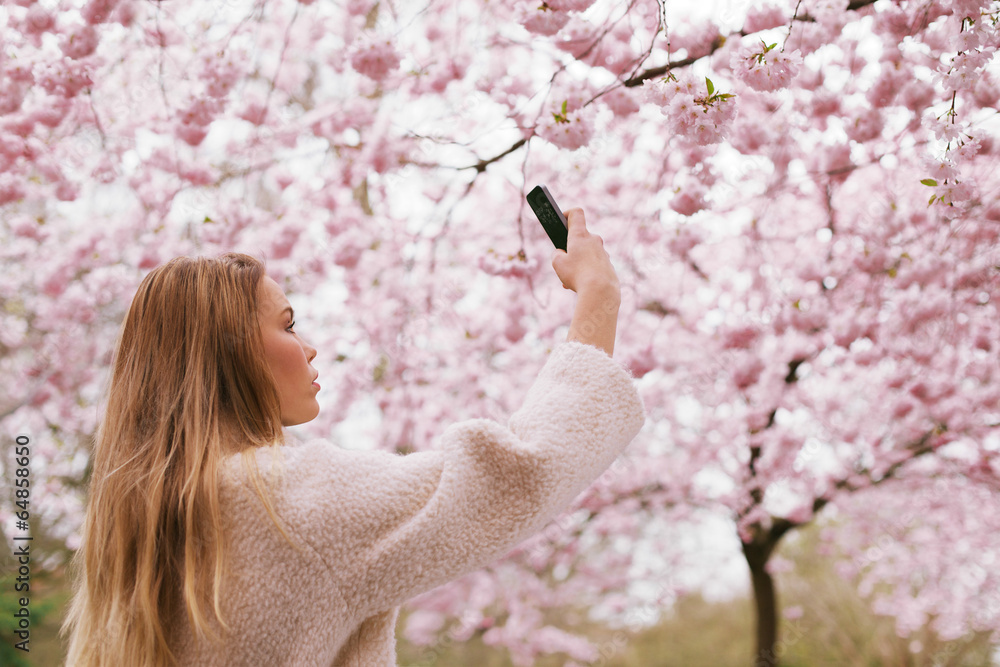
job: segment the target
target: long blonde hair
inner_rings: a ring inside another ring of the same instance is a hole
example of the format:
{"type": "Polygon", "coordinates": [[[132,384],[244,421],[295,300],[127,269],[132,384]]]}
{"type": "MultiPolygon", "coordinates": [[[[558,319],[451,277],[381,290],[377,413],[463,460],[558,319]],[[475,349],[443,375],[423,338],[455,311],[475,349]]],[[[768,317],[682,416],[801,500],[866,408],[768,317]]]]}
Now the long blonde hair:
{"type": "Polygon", "coordinates": [[[268,498],[254,454],[254,448],[284,443],[277,392],[265,359],[258,321],[258,286],[265,272],[263,262],[245,254],[229,253],[216,258],[176,258],[150,272],[140,284],[120,332],[104,416],[96,435],[87,509],[82,532],[82,545],[73,558],[74,594],[61,634],[69,634],[68,665],[83,667],[163,667],[177,664],[171,649],[169,620],[183,608],[193,629],[202,636],[219,638],[210,626],[210,617],[226,630],[219,595],[228,570],[218,487],[219,464],[226,455],[239,452],[268,514],[287,539],[268,498]]]}

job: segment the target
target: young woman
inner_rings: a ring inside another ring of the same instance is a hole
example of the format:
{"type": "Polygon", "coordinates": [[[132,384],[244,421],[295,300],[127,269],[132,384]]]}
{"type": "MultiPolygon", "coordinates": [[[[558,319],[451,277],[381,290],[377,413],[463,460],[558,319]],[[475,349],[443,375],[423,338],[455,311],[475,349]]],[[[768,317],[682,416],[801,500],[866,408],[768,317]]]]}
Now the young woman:
{"type": "Polygon", "coordinates": [[[399,606],[410,598],[493,561],[545,525],[606,469],[642,427],[644,410],[630,375],[612,356],[620,298],[619,282],[600,238],[587,231],[582,210],[569,211],[568,252],[556,251],[552,265],[565,287],[578,293],[567,341],[556,346],[508,425],[476,418],[446,428],[439,449],[402,456],[380,451],[347,451],[322,440],[286,445],[281,428],[310,421],[318,414],[315,351],[295,332],[292,311],[281,289],[252,257],[232,253],[216,258],[177,258],[152,271],[141,283],[125,320],[117,348],[105,416],[97,434],[82,545],[75,557],[76,589],[65,624],[71,667],[234,666],[395,666],[394,628],[399,606]]]}

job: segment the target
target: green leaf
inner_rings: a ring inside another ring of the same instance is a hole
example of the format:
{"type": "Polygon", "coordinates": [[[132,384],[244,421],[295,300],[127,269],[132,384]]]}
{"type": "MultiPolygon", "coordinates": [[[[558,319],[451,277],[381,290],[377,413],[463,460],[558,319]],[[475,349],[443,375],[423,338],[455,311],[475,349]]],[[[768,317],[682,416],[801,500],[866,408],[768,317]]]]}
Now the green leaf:
{"type": "Polygon", "coordinates": [[[928,178],[926,179],[922,179],[920,182],[925,185],[928,186],[934,187],[938,185],[938,182],[934,179],[928,178]]]}
{"type": "Polygon", "coordinates": [[[706,78],[707,87],[708,91],[708,95],[711,96],[714,92],[714,86],[711,80],[707,77],[706,78]]]}
{"type": "Polygon", "coordinates": [[[557,113],[556,112],[552,112],[555,122],[561,124],[570,122],[567,116],[567,111],[568,101],[564,100],[561,107],[561,112],[557,113]]]}
{"type": "Polygon", "coordinates": [[[937,198],[936,195],[932,195],[928,203],[928,206],[932,205],[936,199],[937,198]]]}

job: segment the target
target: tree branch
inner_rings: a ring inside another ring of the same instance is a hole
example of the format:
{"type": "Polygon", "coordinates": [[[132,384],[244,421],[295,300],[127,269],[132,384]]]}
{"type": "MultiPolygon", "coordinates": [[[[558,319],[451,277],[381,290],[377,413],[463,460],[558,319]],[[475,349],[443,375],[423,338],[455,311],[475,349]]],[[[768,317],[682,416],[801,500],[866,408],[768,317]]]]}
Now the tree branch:
{"type": "MultiPolygon", "coordinates": [[[[743,30],[724,36],[720,35],[714,40],[708,52],[696,57],[690,57],[662,66],[647,70],[625,81],[624,86],[631,87],[641,85],[644,80],[664,75],[674,69],[689,66],[701,59],[712,55],[729,39],[735,37],[743,37],[754,33],[748,33],[743,30]]],[[[852,0],[848,6],[848,11],[855,11],[872,4],[878,0],[852,0]]],[[[794,20],[806,22],[816,22],[815,18],[807,14],[794,16],[794,20]]]]}
{"type": "MultiPolygon", "coordinates": [[[[934,451],[934,447],[929,444],[931,438],[939,432],[935,429],[928,432],[909,448],[911,456],[891,464],[877,480],[873,479],[869,476],[870,483],[864,487],[853,483],[847,478],[839,479],[834,485],[834,491],[844,490],[852,492],[877,485],[894,477],[895,473],[905,464],[915,459],[934,451]]],[[[832,500],[832,495],[824,495],[813,500],[813,517],[832,500]]]]}
{"type": "MultiPolygon", "coordinates": [[[[718,35],[713,41],[708,52],[697,56],[693,56],[661,66],[646,70],[622,82],[625,87],[635,87],[641,85],[645,80],[662,76],[674,69],[690,66],[696,62],[715,53],[729,38],[751,34],[742,30],[726,36],[718,35]]],[[[459,169],[475,169],[478,174],[483,172],[488,165],[501,159],[527,143],[528,138],[524,138],[493,158],[479,161],[478,163],[459,169]]],[[[874,3],[878,0],[852,0],[848,6],[848,11],[857,10],[874,3]]],[[[795,20],[810,22],[815,22],[815,18],[808,15],[796,16],[795,20]]]]}
{"type": "Polygon", "coordinates": [[[482,173],[491,164],[501,159],[507,155],[515,151],[527,143],[528,139],[527,137],[523,138],[501,153],[490,159],[483,159],[474,165],[459,168],[460,170],[473,169],[478,173],[482,173]]]}

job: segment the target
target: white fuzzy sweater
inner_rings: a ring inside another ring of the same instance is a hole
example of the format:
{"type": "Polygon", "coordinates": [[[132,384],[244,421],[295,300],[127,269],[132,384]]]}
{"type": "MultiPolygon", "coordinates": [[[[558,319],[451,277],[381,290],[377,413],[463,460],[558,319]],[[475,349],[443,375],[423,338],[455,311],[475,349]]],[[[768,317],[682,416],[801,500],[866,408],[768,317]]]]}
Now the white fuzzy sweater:
{"type": "MultiPolygon", "coordinates": [[[[321,440],[281,447],[283,476],[271,493],[277,513],[302,550],[291,548],[273,526],[253,489],[246,482],[238,456],[227,460],[220,495],[231,547],[232,578],[224,591],[223,610],[233,632],[221,645],[195,638],[185,619],[178,621],[173,643],[183,667],[218,666],[383,667],[396,665],[394,630],[399,606],[410,598],[496,560],[548,523],[613,462],[639,431],[644,421],[644,409],[629,371],[598,348],[576,342],[558,344],[507,426],[481,418],[447,427],[436,450],[405,455],[376,451],[350,451],[321,440]]],[[[266,476],[274,461],[263,449],[257,459],[266,476]]]]}

